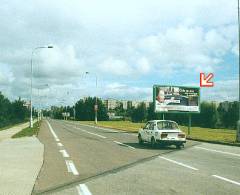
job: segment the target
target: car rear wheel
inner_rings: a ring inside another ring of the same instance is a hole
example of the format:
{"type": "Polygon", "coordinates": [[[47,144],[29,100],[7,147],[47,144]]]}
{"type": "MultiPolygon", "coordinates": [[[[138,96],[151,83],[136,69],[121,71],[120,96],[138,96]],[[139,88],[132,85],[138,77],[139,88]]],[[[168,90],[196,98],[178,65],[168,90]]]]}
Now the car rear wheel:
{"type": "Polygon", "coordinates": [[[177,144],[176,147],[177,149],[181,149],[182,144],[177,144]]]}
{"type": "Polygon", "coordinates": [[[156,142],[153,136],[151,139],[151,147],[154,148],[156,147],[156,142]]]}
{"type": "Polygon", "coordinates": [[[138,141],[141,146],[143,143],[143,141],[141,135],[139,133],[138,137],[138,141]]]}

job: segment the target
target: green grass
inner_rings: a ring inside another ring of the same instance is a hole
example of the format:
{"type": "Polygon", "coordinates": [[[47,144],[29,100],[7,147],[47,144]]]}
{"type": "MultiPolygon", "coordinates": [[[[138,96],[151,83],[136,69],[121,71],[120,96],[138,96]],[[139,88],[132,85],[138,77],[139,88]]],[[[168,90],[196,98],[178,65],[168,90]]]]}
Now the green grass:
{"type": "MultiPolygon", "coordinates": [[[[235,140],[236,136],[236,132],[235,130],[225,129],[216,129],[197,127],[191,127],[191,130],[190,135],[187,136],[188,138],[197,139],[205,141],[210,141],[226,143],[236,143],[235,140]]],[[[104,127],[112,128],[133,132],[138,132],[138,130],[146,123],[133,123],[129,121],[99,121],[97,126],[104,127]]],[[[180,126],[180,129],[186,133],[187,135],[188,130],[188,126],[180,126]]],[[[80,123],[92,125],[94,125],[94,121],[81,121],[80,123]]]]}
{"type": "Polygon", "coordinates": [[[33,128],[28,127],[23,129],[19,132],[13,135],[12,138],[28,137],[35,135],[37,135],[39,131],[39,126],[38,122],[36,122],[33,124],[33,128]]]}

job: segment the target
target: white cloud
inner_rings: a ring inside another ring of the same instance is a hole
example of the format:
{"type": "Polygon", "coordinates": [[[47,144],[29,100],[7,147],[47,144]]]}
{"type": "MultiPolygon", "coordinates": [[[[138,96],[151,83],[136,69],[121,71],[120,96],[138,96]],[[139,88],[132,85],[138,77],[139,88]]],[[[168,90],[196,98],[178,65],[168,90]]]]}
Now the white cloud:
{"type": "Polygon", "coordinates": [[[106,98],[113,98],[129,100],[151,100],[152,98],[152,88],[143,87],[129,86],[124,84],[118,83],[114,83],[107,85],[103,92],[103,97],[106,98]]]}
{"type": "MultiPolygon", "coordinates": [[[[57,1],[37,0],[30,4],[26,1],[20,2],[16,0],[10,1],[3,0],[0,7],[0,15],[1,21],[0,28],[5,30],[0,32],[0,84],[1,90],[9,91],[8,95],[12,97],[23,96],[29,99],[30,57],[32,48],[50,43],[54,44],[54,49],[38,51],[34,57],[34,87],[47,83],[51,86],[59,87],[60,94],[66,88],[72,89],[71,84],[75,87],[82,82],[82,74],[86,71],[99,74],[99,77],[104,78],[104,83],[110,83],[128,81],[134,86],[126,86],[122,93],[135,98],[142,98],[141,94],[145,97],[144,93],[139,92],[139,97],[131,91],[141,91],[140,85],[136,84],[136,78],[141,80],[141,83],[151,83],[158,73],[158,77],[167,77],[185,81],[184,78],[178,79],[182,72],[187,77],[202,71],[218,71],[219,66],[224,66],[230,62],[224,62],[224,56],[232,52],[237,53],[237,17],[236,12],[237,6],[235,0],[168,0],[144,0],[140,2],[136,0],[128,1],[129,0],[116,1],[104,0],[100,1],[96,0],[88,1],[81,0],[65,1],[57,1]],[[7,66],[7,71],[1,67],[7,66]]],[[[109,91],[109,94],[118,96],[118,91],[107,87],[107,91],[111,89],[115,94],[109,91]]],[[[98,92],[104,91],[107,85],[99,86],[98,92]]],[[[85,89],[84,94],[95,94],[85,89]]],[[[80,94],[74,94],[77,98],[80,94]]]]}
{"type": "Polygon", "coordinates": [[[169,28],[167,31],[159,33],[155,35],[148,36],[140,40],[137,46],[136,46],[138,50],[148,56],[155,65],[155,69],[164,68],[166,65],[167,67],[174,70],[178,64],[178,67],[177,71],[181,71],[192,72],[194,69],[196,72],[203,71],[207,71],[207,72],[215,70],[217,66],[223,59],[227,52],[231,51],[231,47],[232,45],[231,40],[227,39],[218,32],[213,29],[206,31],[201,27],[197,26],[189,26],[179,25],[175,28],[169,28]]]}
{"type": "Polygon", "coordinates": [[[205,100],[224,101],[222,100],[229,101],[237,101],[238,99],[239,84],[238,80],[225,80],[227,81],[220,80],[222,81],[218,81],[214,82],[214,87],[208,88],[202,88],[202,99],[205,100]]]}
{"type": "Polygon", "coordinates": [[[133,70],[131,66],[126,62],[122,60],[116,59],[115,59],[112,57],[110,57],[103,61],[103,62],[98,68],[104,73],[112,75],[111,74],[122,76],[127,75],[128,75],[132,74],[133,70]]]}

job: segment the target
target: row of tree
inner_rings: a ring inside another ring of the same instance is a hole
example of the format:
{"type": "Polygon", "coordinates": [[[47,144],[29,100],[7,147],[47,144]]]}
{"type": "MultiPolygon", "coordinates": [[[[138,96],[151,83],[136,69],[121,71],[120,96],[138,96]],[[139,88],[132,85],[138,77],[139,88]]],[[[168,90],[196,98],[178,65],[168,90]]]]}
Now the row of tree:
{"type": "MultiPolygon", "coordinates": [[[[191,114],[192,122],[192,126],[196,126],[214,128],[228,128],[235,129],[239,114],[238,109],[239,105],[237,101],[233,102],[223,102],[219,104],[203,101],[200,106],[201,112],[198,114],[191,114]]],[[[52,117],[59,119],[63,119],[62,112],[69,112],[73,119],[73,117],[75,112],[75,120],[94,120],[95,113],[94,108],[95,102],[95,98],[89,97],[88,98],[79,100],[75,105],[75,107],[52,107],[51,113],[52,117]]],[[[130,120],[134,122],[145,122],[149,120],[158,119],[163,119],[163,114],[159,113],[154,113],[154,106],[152,102],[147,109],[144,103],[142,103],[136,108],[129,108],[125,111],[121,105],[115,109],[115,114],[119,116],[123,116],[125,120],[130,120]]],[[[173,120],[177,122],[182,125],[188,125],[189,115],[185,113],[180,113],[176,114],[172,113],[164,114],[165,119],[173,120]]],[[[102,101],[98,98],[98,120],[108,120],[107,110],[102,101]]]]}
{"type": "Polygon", "coordinates": [[[19,98],[19,99],[12,102],[7,98],[0,92],[0,127],[4,127],[10,125],[11,125],[25,121],[29,116],[29,110],[24,106],[25,102],[23,101],[19,98]]]}
{"type": "MultiPolygon", "coordinates": [[[[197,114],[191,114],[192,124],[192,126],[196,126],[212,128],[227,128],[236,129],[237,127],[237,122],[239,115],[238,108],[239,110],[239,105],[237,101],[233,102],[223,102],[217,105],[216,103],[203,101],[200,106],[201,113],[197,114]]],[[[131,113],[131,117],[132,121],[137,122],[145,121],[155,119],[161,119],[163,118],[163,114],[154,112],[154,106],[152,102],[148,108],[145,107],[145,104],[141,103],[137,108],[133,109],[131,113]]],[[[182,125],[188,125],[189,119],[189,114],[183,113],[165,113],[164,116],[165,119],[173,120],[177,122],[182,125]]]]}

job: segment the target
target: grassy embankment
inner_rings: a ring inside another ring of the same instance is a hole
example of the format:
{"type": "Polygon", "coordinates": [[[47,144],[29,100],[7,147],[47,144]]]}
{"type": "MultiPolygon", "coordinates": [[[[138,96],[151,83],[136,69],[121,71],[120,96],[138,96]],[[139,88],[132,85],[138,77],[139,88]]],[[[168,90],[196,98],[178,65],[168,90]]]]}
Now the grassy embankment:
{"type": "Polygon", "coordinates": [[[33,124],[33,128],[28,127],[23,129],[19,132],[13,135],[12,138],[28,137],[35,135],[37,135],[39,131],[39,124],[40,123],[36,122],[33,124]]]}
{"type": "MultiPolygon", "coordinates": [[[[235,143],[236,132],[235,130],[225,129],[216,129],[197,127],[191,127],[191,133],[187,137],[191,139],[196,139],[200,140],[216,142],[227,143],[235,143]]],[[[129,121],[99,121],[97,126],[112,128],[128,131],[132,132],[136,132],[146,123],[133,123],[129,121]]],[[[88,124],[90,125],[94,125],[94,121],[81,121],[80,123],[88,124]]],[[[180,126],[180,129],[186,133],[187,135],[188,127],[184,126],[180,126]]]]}

